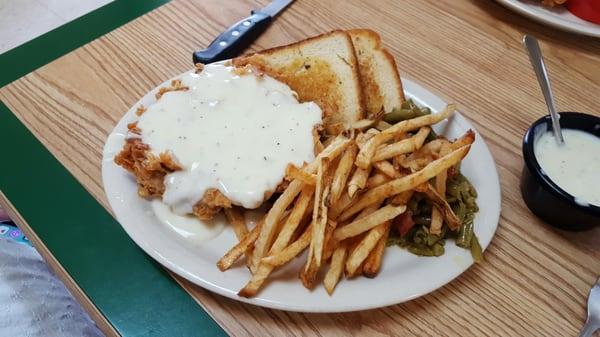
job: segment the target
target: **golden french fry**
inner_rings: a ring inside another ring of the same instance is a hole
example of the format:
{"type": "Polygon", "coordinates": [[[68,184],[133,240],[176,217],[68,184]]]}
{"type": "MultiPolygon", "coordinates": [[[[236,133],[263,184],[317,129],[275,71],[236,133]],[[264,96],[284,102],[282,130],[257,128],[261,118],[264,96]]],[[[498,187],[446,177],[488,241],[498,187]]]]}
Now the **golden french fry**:
{"type": "Polygon", "coordinates": [[[293,235],[304,217],[311,203],[314,192],[314,187],[305,186],[295,203],[293,208],[287,220],[284,224],[270,250],[269,255],[278,253],[288,245],[291,240],[293,235]]]}
{"type": "Polygon", "coordinates": [[[357,167],[355,170],[353,175],[348,184],[348,194],[350,198],[354,197],[358,191],[366,187],[367,181],[371,171],[371,168],[363,169],[357,167]]]}
{"type": "Polygon", "coordinates": [[[288,164],[287,168],[286,169],[286,176],[291,178],[293,179],[297,179],[301,181],[305,184],[313,186],[316,184],[316,176],[313,174],[308,173],[302,169],[299,168],[292,164],[288,164]]]}
{"type": "Polygon", "coordinates": [[[330,200],[332,204],[336,203],[342,194],[346,185],[346,183],[351,172],[353,167],[355,157],[358,151],[357,145],[351,145],[344,153],[341,158],[335,171],[330,194],[330,200]]]}
{"type": "Polygon", "coordinates": [[[390,221],[386,221],[382,223],[371,229],[369,231],[360,242],[356,248],[351,252],[346,261],[345,267],[347,275],[355,275],[356,271],[363,263],[369,254],[374,248],[387,230],[390,225],[390,221]]]}
{"type": "MultiPolygon", "coordinates": [[[[299,197],[292,211],[284,220],[284,223],[277,237],[278,240],[282,235],[287,237],[288,242],[291,231],[292,235],[304,215],[304,208],[310,202],[312,194],[312,189],[309,187],[305,187],[299,197]]],[[[275,267],[265,263],[258,263],[258,269],[252,270],[252,276],[246,285],[238,292],[238,296],[249,297],[255,296],[258,292],[275,267]]],[[[269,254],[279,253],[288,243],[283,244],[284,238],[282,238],[276,247],[277,240],[273,245],[269,254]]]]}
{"type": "Polygon", "coordinates": [[[324,280],[324,284],[325,288],[329,295],[333,295],[332,294],[336,286],[339,281],[343,271],[346,257],[347,253],[347,247],[345,243],[341,243],[335,250],[332,255],[331,262],[328,270],[325,276],[324,280]]]}
{"type": "Polygon", "coordinates": [[[415,135],[411,137],[383,147],[378,149],[371,160],[373,162],[384,160],[403,154],[409,153],[414,151],[418,149],[422,146],[424,142],[431,130],[431,128],[427,127],[422,127],[415,135]]]}
{"type": "Polygon", "coordinates": [[[319,268],[316,263],[315,259],[310,259],[312,260],[307,261],[306,268],[301,268],[300,273],[300,279],[305,288],[309,289],[313,289],[316,284],[316,280],[319,268]]]}
{"type": "Polygon", "coordinates": [[[427,184],[427,188],[425,192],[424,192],[427,197],[440,212],[446,222],[451,230],[456,230],[460,227],[461,223],[459,218],[455,215],[452,209],[448,203],[443,196],[436,191],[430,184],[427,184]]]}
{"type": "Polygon", "coordinates": [[[285,211],[287,208],[301,191],[304,184],[299,180],[293,180],[285,190],[279,197],[268,212],[265,218],[265,220],[255,244],[252,260],[251,269],[256,270],[257,269],[261,258],[264,257],[270,248],[269,244],[274,236],[277,225],[283,216],[285,211]]]}
{"type": "Polygon", "coordinates": [[[362,210],[355,218],[354,221],[358,220],[362,218],[370,215],[379,209],[381,205],[381,202],[380,202],[370,205],[362,210]]]}
{"type": "Polygon", "coordinates": [[[367,189],[371,189],[384,183],[389,181],[390,179],[388,176],[382,173],[377,173],[368,178],[366,187],[367,189]]]}
{"type": "MultiPolygon", "coordinates": [[[[373,167],[378,171],[386,175],[391,178],[398,178],[402,176],[399,171],[396,170],[390,162],[386,160],[382,160],[382,161],[375,162],[373,163],[373,167]]],[[[368,185],[368,180],[367,183],[368,185]]]]}
{"type": "Polygon", "coordinates": [[[394,205],[406,205],[408,202],[412,197],[414,193],[414,190],[408,190],[395,195],[390,201],[390,203],[394,205]]]}
{"type": "Polygon", "coordinates": [[[331,208],[328,213],[329,217],[334,220],[351,204],[354,199],[349,196],[349,193],[342,193],[342,195],[339,199],[331,208]]]}
{"type": "Polygon", "coordinates": [[[239,242],[226,253],[217,263],[217,267],[222,271],[229,269],[247,250],[257,239],[264,223],[265,222],[261,221],[239,242]]]}
{"type": "Polygon", "coordinates": [[[467,145],[456,150],[447,155],[432,162],[422,169],[409,175],[393,180],[370,190],[361,195],[357,201],[342,213],[340,220],[348,219],[352,215],[357,213],[369,205],[408,190],[412,189],[421,184],[426,182],[437,175],[442,171],[458,163],[469,151],[471,145],[467,145]]]}
{"type": "MultiPolygon", "coordinates": [[[[430,233],[436,235],[440,235],[443,224],[443,218],[441,213],[436,206],[432,210],[430,229],[429,228],[430,233]]],[[[446,192],[447,170],[445,170],[436,175],[435,186],[436,190],[440,196],[444,197],[446,192]]],[[[443,156],[447,155],[451,151],[450,144],[443,144],[440,151],[440,155],[443,156]]]]}
{"type": "Polygon", "coordinates": [[[251,278],[245,286],[238,293],[238,295],[244,297],[249,298],[255,296],[258,292],[258,291],[264,283],[264,282],[275,267],[269,264],[264,263],[260,263],[258,268],[253,274],[251,278]]]}
{"type": "Polygon", "coordinates": [[[334,250],[337,246],[337,242],[332,239],[333,232],[338,224],[334,221],[328,220],[325,232],[324,239],[323,255],[320,262],[316,260],[318,259],[314,254],[312,260],[307,260],[307,266],[301,270],[300,275],[301,280],[304,286],[309,289],[313,289],[316,284],[317,276],[319,272],[320,268],[320,264],[325,261],[330,257],[334,250]]]}
{"type": "Polygon", "coordinates": [[[327,173],[329,169],[329,160],[326,158],[322,158],[318,169],[312,224],[312,236],[306,268],[308,270],[310,263],[314,260],[316,268],[320,267],[325,240],[325,232],[327,221],[327,213],[328,209],[327,200],[329,195],[330,187],[328,180],[327,173]]]}
{"type": "Polygon", "coordinates": [[[450,144],[450,148],[449,146],[450,151],[453,151],[461,147],[472,144],[475,140],[475,134],[473,130],[469,129],[465,134],[450,144]]]}
{"type": "Polygon", "coordinates": [[[310,243],[312,234],[312,229],[310,225],[309,225],[298,239],[278,253],[273,255],[270,255],[261,259],[261,261],[274,267],[278,267],[284,265],[290,261],[308,247],[310,243]]]}
{"type": "Polygon", "coordinates": [[[399,155],[392,158],[392,164],[395,168],[399,168],[402,167],[402,162],[405,160],[406,156],[407,155],[399,155]]]}
{"type": "Polygon", "coordinates": [[[363,133],[359,133],[356,137],[355,141],[360,150],[371,138],[380,133],[377,129],[370,129],[363,133]]]}
{"type": "Polygon", "coordinates": [[[377,123],[377,120],[373,119],[363,119],[351,123],[348,129],[353,129],[364,130],[369,128],[377,123]]]}
{"type": "Polygon", "coordinates": [[[384,252],[386,248],[391,226],[391,222],[387,222],[386,230],[383,235],[379,240],[374,248],[370,253],[364,262],[363,267],[363,275],[370,278],[374,278],[378,273],[381,267],[382,259],[384,252]]]}
{"type": "MultiPolygon", "coordinates": [[[[265,256],[269,249],[268,243],[272,241],[276,226],[281,219],[284,213],[287,208],[301,191],[304,183],[295,179],[288,186],[275,202],[267,214],[265,220],[255,244],[252,260],[253,269],[257,268],[261,259],[265,256]]],[[[307,165],[304,169],[307,173],[313,174],[317,169],[318,164],[322,158],[328,158],[331,160],[338,156],[351,144],[351,140],[342,136],[338,136],[321,152],[317,156],[314,161],[307,165]]]]}
{"type": "Polygon", "coordinates": [[[336,229],[334,233],[334,239],[340,241],[367,231],[389,220],[391,220],[406,210],[406,206],[402,205],[399,206],[387,205],[368,215],[353,221],[349,224],[336,229]]]}
{"type": "MultiPolygon", "coordinates": [[[[241,212],[239,207],[235,206],[231,208],[225,208],[224,211],[226,218],[233,228],[235,234],[239,242],[249,233],[244,216],[241,212]]],[[[252,258],[253,247],[249,246],[246,250],[245,254],[248,267],[252,272],[251,264],[252,258]]]]}
{"type": "Polygon", "coordinates": [[[274,269],[287,263],[304,250],[309,245],[311,233],[309,226],[304,232],[296,241],[287,247],[274,247],[279,250],[275,252],[273,248],[269,256],[262,259],[257,270],[253,274],[251,278],[245,286],[238,293],[239,296],[247,297],[248,298],[256,295],[268,277],[274,269]]]}
{"type": "Polygon", "coordinates": [[[324,248],[322,261],[327,261],[330,259],[333,252],[337,247],[339,243],[339,242],[335,240],[332,238],[333,234],[334,231],[337,226],[337,222],[328,219],[327,224],[325,236],[325,244],[324,248]]]}
{"type": "Polygon", "coordinates": [[[358,154],[355,162],[356,166],[363,169],[368,167],[378,147],[382,144],[394,138],[398,133],[402,133],[414,130],[425,126],[434,124],[448,117],[455,109],[455,104],[448,104],[445,109],[438,113],[419,117],[399,122],[395,124],[391,127],[382,131],[367,141],[361,148],[358,154]]]}
{"type": "MultiPolygon", "coordinates": [[[[346,239],[347,240],[342,241],[347,244],[347,247],[346,262],[348,258],[352,253],[358,246],[363,239],[368,233],[369,232],[365,232],[354,237],[346,239]]],[[[344,265],[344,271],[345,277],[349,279],[354,277],[362,273],[362,265],[358,268],[357,268],[355,272],[351,274],[346,270],[344,265]]]]}
{"type": "Polygon", "coordinates": [[[430,234],[439,235],[441,234],[441,230],[443,225],[443,219],[442,215],[438,209],[437,210],[437,206],[432,208],[431,219],[431,223],[429,228],[429,232],[430,234]]]}
{"type": "Polygon", "coordinates": [[[409,155],[401,162],[401,166],[411,169],[413,172],[421,169],[434,160],[446,154],[441,154],[442,147],[447,147],[451,152],[463,146],[472,144],[475,139],[475,134],[472,130],[468,130],[464,135],[459,138],[453,143],[451,143],[447,140],[443,138],[439,138],[429,142],[424,145],[418,150],[409,155]]]}
{"type": "Polygon", "coordinates": [[[224,213],[228,222],[233,228],[235,235],[240,242],[248,232],[248,228],[247,228],[245,219],[243,215],[240,211],[239,207],[235,206],[231,208],[225,208],[224,213]]]}
{"type": "Polygon", "coordinates": [[[375,124],[375,128],[381,131],[382,131],[391,127],[393,125],[389,123],[382,120],[375,124]]]}

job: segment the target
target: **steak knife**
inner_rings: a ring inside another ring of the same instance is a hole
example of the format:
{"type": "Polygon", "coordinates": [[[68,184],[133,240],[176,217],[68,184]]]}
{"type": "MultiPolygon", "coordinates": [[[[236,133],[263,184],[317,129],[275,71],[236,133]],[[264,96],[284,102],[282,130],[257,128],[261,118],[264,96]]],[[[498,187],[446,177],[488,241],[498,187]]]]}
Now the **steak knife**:
{"type": "Polygon", "coordinates": [[[284,9],[295,0],[274,0],[268,5],[260,9],[252,11],[250,16],[237,22],[222,33],[204,50],[193,52],[193,62],[206,64],[234,57],[240,53],[254,41],[270,24],[275,17],[284,9]]]}

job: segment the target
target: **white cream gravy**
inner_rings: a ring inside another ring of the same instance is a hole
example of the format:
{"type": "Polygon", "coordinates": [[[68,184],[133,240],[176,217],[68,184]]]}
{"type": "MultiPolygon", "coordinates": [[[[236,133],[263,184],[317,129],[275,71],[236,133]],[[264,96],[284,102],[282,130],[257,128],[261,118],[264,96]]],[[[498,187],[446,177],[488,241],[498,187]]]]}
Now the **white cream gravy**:
{"type": "Polygon", "coordinates": [[[268,76],[259,76],[252,73],[239,76],[232,72],[232,68],[224,65],[207,65],[200,74],[188,73],[181,78],[183,85],[190,88],[186,91],[167,92],[155,103],[149,106],[139,119],[137,125],[142,131],[142,141],[149,145],[153,153],[170,152],[184,169],[165,176],[166,190],[161,200],[178,214],[189,214],[208,188],[217,188],[235,204],[248,208],[256,208],[263,202],[265,194],[274,191],[283,178],[288,162],[297,165],[314,160],[312,129],[321,122],[321,109],[314,103],[299,103],[288,86],[268,76]]]}
{"type": "Polygon", "coordinates": [[[534,144],[534,153],[539,164],[546,175],[559,186],[574,197],[578,203],[600,206],[600,138],[587,132],[573,129],[561,129],[565,142],[562,146],[557,144],[552,132],[547,131],[538,136],[534,144]]]}

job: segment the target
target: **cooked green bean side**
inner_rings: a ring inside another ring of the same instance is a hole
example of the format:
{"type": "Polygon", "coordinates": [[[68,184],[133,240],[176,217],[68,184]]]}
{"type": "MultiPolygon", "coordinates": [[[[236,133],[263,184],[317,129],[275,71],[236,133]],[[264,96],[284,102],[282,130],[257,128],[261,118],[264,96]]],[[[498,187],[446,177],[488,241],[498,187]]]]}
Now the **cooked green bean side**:
{"type": "Polygon", "coordinates": [[[426,256],[440,256],[444,254],[444,246],[446,238],[454,238],[457,246],[470,250],[474,260],[479,263],[483,260],[482,249],[477,238],[474,233],[474,218],[478,208],[476,201],[477,193],[468,179],[459,173],[447,180],[446,198],[462,224],[458,231],[451,231],[445,222],[440,235],[429,234],[429,227],[431,220],[432,204],[420,193],[416,193],[407,204],[408,211],[412,214],[413,227],[403,236],[391,235],[388,241],[388,245],[397,245],[417,255],[426,256]]]}
{"type": "MultiPolygon", "coordinates": [[[[429,234],[433,204],[420,193],[415,193],[406,206],[412,217],[413,226],[404,235],[399,236],[397,232],[392,232],[388,240],[388,245],[397,245],[416,255],[425,256],[440,256],[444,254],[444,246],[446,238],[454,238],[457,246],[470,250],[472,256],[475,262],[483,261],[482,249],[477,238],[474,233],[474,218],[479,209],[476,202],[477,192],[468,179],[458,172],[460,167],[456,167],[456,174],[448,177],[446,185],[446,198],[452,209],[461,222],[460,228],[456,231],[449,230],[448,225],[443,223],[441,235],[429,234]]],[[[401,107],[385,115],[384,120],[390,123],[396,123],[404,120],[426,115],[431,113],[430,109],[417,106],[412,100],[406,100],[401,107]]],[[[426,142],[436,139],[437,135],[432,131],[427,138],[426,142]]]]}

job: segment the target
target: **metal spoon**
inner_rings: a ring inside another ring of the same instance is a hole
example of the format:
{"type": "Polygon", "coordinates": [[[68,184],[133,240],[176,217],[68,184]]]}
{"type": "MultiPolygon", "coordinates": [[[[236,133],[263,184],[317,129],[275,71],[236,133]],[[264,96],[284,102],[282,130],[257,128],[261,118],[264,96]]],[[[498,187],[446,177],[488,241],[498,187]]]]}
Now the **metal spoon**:
{"type": "Polygon", "coordinates": [[[591,289],[588,299],[588,314],[586,322],[580,333],[579,337],[591,337],[594,332],[600,328],[600,278],[591,289]]]}
{"type": "Polygon", "coordinates": [[[523,43],[528,53],[530,61],[535,72],[541,89],[549,112],[551,117],[554,135],[559,145],[564,144],[564,140],[559,123],[560,115],[557,113],[551,87],[548,75],[542,55],[538,42],[533,36],[525,35],[523,38],[523,43]]]}

